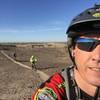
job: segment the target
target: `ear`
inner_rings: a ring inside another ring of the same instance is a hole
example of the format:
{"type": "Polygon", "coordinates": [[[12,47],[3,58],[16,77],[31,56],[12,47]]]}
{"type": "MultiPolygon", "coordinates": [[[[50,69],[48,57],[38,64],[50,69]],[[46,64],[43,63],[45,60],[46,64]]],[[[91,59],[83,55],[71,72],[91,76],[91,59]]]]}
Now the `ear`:
{"type": "Polygon", "coordinates": [[[74,59],[75,56],[75,48],[73,46],[72,49],[71,54],[74,59]]]}

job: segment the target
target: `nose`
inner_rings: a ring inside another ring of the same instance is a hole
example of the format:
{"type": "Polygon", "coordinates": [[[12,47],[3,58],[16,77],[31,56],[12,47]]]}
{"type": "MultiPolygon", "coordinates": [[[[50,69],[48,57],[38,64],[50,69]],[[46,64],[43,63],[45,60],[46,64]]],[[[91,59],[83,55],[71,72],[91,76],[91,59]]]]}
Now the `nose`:
{"type": "Polygon", "coordinates": [[[100,44],[98,45],[97,45],[95,49],[91,52],[92,54],[92,60],[95,61],[99,62],[100,64],[100,44]]]}

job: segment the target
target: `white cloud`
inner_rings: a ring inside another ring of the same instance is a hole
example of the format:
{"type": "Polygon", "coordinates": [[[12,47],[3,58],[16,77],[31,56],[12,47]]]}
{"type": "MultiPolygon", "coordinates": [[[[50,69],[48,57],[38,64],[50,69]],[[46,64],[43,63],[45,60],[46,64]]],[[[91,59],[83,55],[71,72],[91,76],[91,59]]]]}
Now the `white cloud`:
{"type": "Polygon", "coordinates": [[[45,31],[43,32],[48,31],[54,31],[63,30],[63,28],[59,27],[52,27],[50,28],[40,28],[39,30],[39,28],[27,30],[20,30],[8,29],[0,30],[0,33],[22,33],[31,32],[29,33],[34,32],[41,32],[45,31]]]}

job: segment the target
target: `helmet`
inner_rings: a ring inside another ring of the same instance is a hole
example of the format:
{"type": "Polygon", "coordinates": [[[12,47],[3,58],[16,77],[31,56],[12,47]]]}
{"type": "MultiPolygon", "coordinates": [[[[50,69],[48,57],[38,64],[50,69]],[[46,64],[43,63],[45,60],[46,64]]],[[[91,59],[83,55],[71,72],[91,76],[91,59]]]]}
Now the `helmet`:
{"type": "MultiPolygon", "coordinates": [[[[71,23],[68,28],[66,33],[68,36],[68,41],[73,41],[71,40],[78,36],[91,32],[94,32],[92,31],[96,32],[100,32],[100,5],[96,5],[95,3],[95,6],[91,8],[87,9],[74,18],[73,19],[71,22],[71,23]]],[[[72,43],[67,44],[69,45],[72,43]]]]}
{"type": "Polygon", "coordinates": [[[33,55],[30,57],[34,58],[36,56],[33,55]]]}
{"type": "Polygon", "coordinates": [[[74,18],[73,19],[70,24],[66,32],[68,38],[67,39],[67,44],[70,57],[74,65],[76,65],[75,62],[74,58],[71,53],[71,47],[73,46],[74,42],[73,42],[76,37],[79,36],[83,35],[88,33],[88,35],[90,31],[90,33],[93,32],[100,32],[100,5],[96,5],[95,3],[94,7],[87,9],[74,18]]]}

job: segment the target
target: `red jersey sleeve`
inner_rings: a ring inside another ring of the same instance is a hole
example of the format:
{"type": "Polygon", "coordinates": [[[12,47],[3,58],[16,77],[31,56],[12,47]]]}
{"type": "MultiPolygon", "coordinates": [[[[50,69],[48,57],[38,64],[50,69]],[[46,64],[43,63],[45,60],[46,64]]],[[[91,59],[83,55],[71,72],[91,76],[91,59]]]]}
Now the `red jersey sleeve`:
{"type": "Polygon", "coordinates": [[[60,73],[56,73],[52,76],[45,82],[36,90],[35,94],[32,95],[32,99],[30,100],[67,100],[66,95],[65,87],[65,83],[63,78],[60,73]]]}

